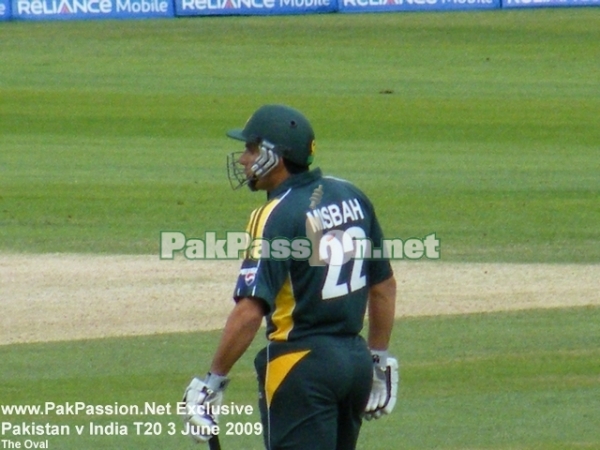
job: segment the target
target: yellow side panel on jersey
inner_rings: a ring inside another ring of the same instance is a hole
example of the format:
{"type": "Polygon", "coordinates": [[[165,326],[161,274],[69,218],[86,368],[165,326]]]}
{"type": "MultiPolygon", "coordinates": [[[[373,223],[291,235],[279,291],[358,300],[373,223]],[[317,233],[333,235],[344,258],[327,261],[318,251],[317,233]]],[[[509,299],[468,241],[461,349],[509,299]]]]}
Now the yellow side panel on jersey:
{"type": "Polygon", "coordinates": [[[275,300],[275,308],[271,317],[271,321],[276,329],[268,335],[270,340],[286,341],[294,326],[293,315],[292,315],[296,305],[296,301],[293,292],[291,281],[289,275],[288,276],[275,300]]]}
{"type": "Polygon", "coordinates": [[[267,407],[270,407],[273,396],[281,384],[289,373],[297,363],[310,353],[310,349],[302,351],[285,354],[274,359],[268,363],[267,368],[265,388],[267,407]]]}

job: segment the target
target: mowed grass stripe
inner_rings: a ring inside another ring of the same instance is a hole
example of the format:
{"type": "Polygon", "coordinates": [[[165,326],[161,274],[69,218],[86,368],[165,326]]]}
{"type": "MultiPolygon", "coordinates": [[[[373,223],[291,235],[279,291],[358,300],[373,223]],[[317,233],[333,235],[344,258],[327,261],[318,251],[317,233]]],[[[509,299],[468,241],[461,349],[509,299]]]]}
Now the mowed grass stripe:
{"type": "Polygon", "coordinates": [[[5,23],[0,31],[2,41],[0,75],[0,251],[157,254],[159,231],[177,228],[196,238],[208,231],[238,231],[244,228],[249,212],[262,202],[262,197],[230,190],[225,175],[225,154],[241,148],[223,135],[228,128],[240,126],[257,106],[266,102],[287,102],[305,111],[317,128],[317,163],[325,172],[354,181],[373,198],[388,237],[422,237],[435,231],[442,242],[442,257],[451,261],[596,262],[600,259],[597,198],[600,187],[597,175],[600,99],[596,77],[600,33],[598,8],[524,10],[520,11],[212,18],[201,19],[51,23],[5,23]]]}
{"type": "MultiPolygon", "coordinates": [[[[394,414],[379,421],[365,423],[359,447],[386,450],[392,448],[425,449],[555,449],[594,448],[600,445],[600,434],[595,426],[600,418],[600,361],[598,324],[600,309],[596,307],[576,308],[402,319],[397,322],[392,349],[402,362],[402,379],[399,400],[394,414]]],[[[1,346],[0,404],[85,401],[91,404],[139,404],[145,401],[176,403],[190,375],[202,371],[214,349],[219,333],[209,332],[91,340],[56,343],[1,346]]],[[[186,445],[186,438],[169,436],[89,436],[51,437],[52,445],[62,448],[158,448],[186,445]]],[[[260,337],[234,369],[232,383],[226,397],[226,401],[254,405],[256,401],[253,355],[264,343],[260,337]]],[[[75,424],[120,422],[130,424],[141,417],[77,417],[4,417],[10,421],[31,420],[75,424]]],[[[223,436],[223,441],[234,448],[259,449],[262,444],[259,436],[223,436]]],[[[160,422],[166,427],[168,422],[180,420],[175,416],[140,418],[160,422]]],[[[259,420],[255,413],[243,420],[259,420]]]]}

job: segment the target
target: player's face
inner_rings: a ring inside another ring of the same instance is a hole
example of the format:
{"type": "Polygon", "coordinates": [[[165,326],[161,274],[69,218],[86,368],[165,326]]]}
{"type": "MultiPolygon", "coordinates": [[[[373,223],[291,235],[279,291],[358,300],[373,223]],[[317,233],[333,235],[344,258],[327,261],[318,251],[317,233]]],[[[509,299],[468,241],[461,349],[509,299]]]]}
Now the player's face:
{"type": "Polygon", "coordinates": [[[239,158],[239,162],[244,166],[244,170],[247,178],[251,178],[253,175],[251,168],[255,162],[259,155],[259,149],[257,144],[250,143],[246,143],[245,151],[241,155],[239,158]]]}
{"type": "Polygon", "coordinates": [[[249,182],[249,186],[251,190],[264,190],[269,191],[276,187],[287,175],[287,171],[285,171],[283,164],[280,159],[279,165],[260,177],[256,177],[252,168],[261,154],[258,144],[252,143],[247,143],[244,151],[239,158],[238,161],[244,168],[244,172],[249,182]]]}
{"type": "Polygon", "coordinates": [[[246,177],[250,180],[249,183],[251,190],[259,190],[264,188],[262,180],[257,178],[254,174],[251,168],[254,164],[259,156],[259,148],[258,144],[252,143],[246,143],[245,151],[240,155],[238,162],[243,165],[246,177]]]}

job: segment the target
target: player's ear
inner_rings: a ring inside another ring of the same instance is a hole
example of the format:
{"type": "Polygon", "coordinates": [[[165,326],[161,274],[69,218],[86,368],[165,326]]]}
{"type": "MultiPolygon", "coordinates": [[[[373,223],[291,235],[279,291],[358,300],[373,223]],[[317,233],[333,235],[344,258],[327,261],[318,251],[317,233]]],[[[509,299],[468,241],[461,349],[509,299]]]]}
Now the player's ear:
{"type": "Polygon", "coordinates": [[[308,171],[309,169],[308,165],[300,165],[289,160],[285,158],[281,158],[281,162],[283,163],[288,174],[296,174],[308,171]]]}
{"type": "Polygon", "coordinates": [[[278,163],[279,168],[280,167],[287,172],[290,173],[287,166],[286,160],[282,158],[281,157],[278,163]]]}
{"type": "Polygon", "coordinates": [[[275,172],[279,174],[285,174],[289,175],[289,171],[283,158],[279,158],[279,159],[276,165],[273,170],[275,172]]]}

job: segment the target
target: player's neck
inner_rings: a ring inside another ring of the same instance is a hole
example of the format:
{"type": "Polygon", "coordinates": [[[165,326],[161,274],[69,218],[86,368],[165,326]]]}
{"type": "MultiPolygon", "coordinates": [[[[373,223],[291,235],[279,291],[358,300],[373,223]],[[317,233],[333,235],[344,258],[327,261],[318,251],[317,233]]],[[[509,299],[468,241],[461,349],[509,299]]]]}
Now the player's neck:
{"type": "Polygon", "coordinates": [[[268,193],[274,190],[284,182],[291,176],[285,167],[281,166],[269,173],[267,177],[262,180],[265,183],[259,188],[266,190],[268,193]]]}

